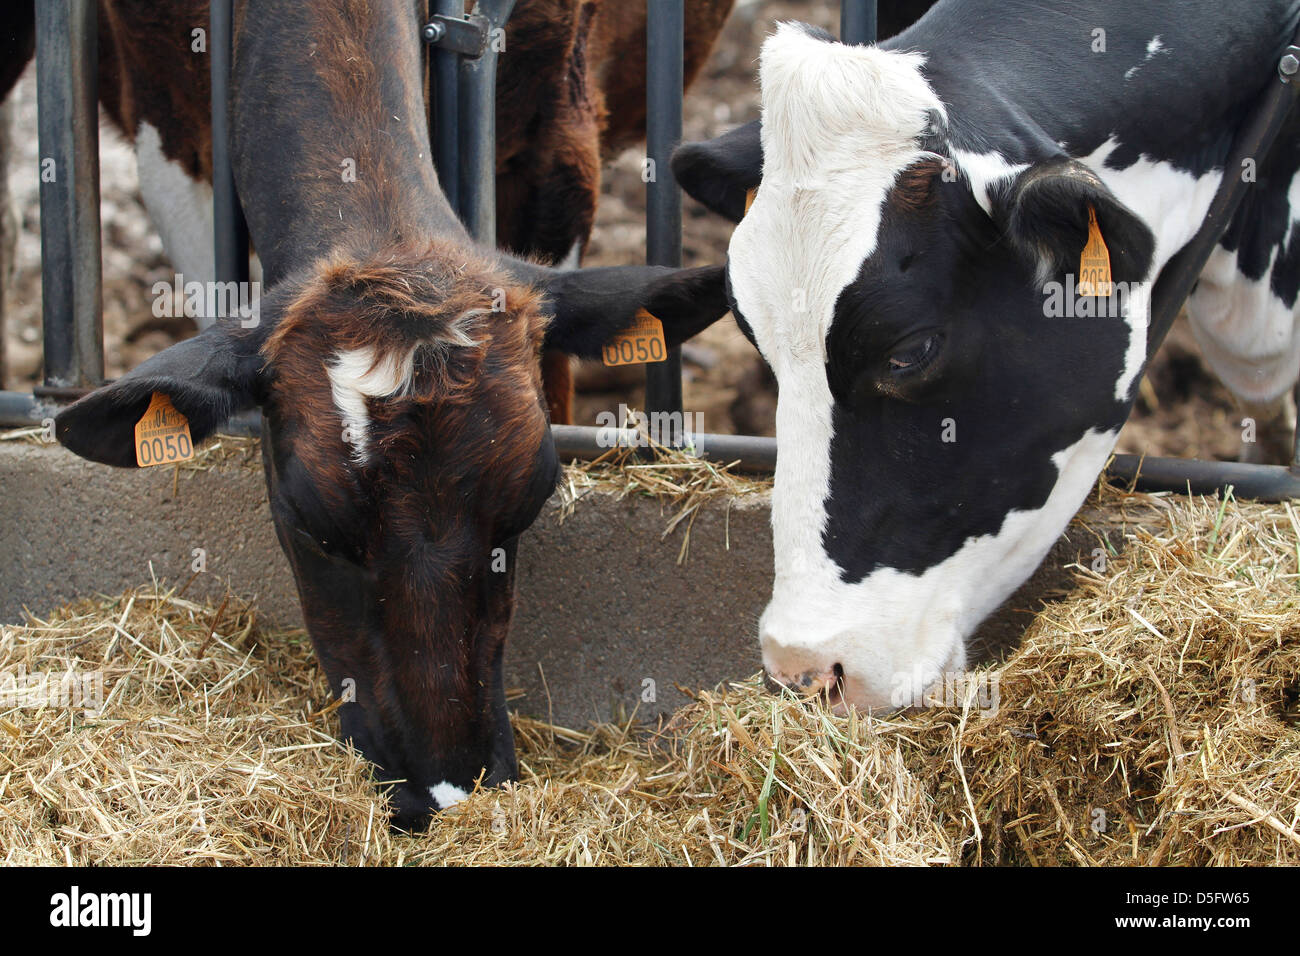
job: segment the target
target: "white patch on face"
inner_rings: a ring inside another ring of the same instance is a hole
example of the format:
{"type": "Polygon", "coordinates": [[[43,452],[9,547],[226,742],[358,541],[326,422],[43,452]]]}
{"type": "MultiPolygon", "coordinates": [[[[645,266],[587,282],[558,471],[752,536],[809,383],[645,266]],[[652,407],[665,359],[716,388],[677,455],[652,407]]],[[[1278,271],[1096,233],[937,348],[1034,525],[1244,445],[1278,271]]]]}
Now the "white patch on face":
{"type": "Polygon", "coordinates": [[[374,349],[366,348],[339,351],[326,367],[334,403],[344,424],[346,439],[351,448],[354,461],[364,463],[368,456],[368,430],[369,422],[366,400],[369,396],[381,397],[395,394],[410,380],[413,364],[413,351],[400,360],[391,356],[376,364],[374,349]]]}
{"type": "Polygon", "coordinates": [[[949,146],[951,156],[971,184],[973,194],[977,202],[987,214],[992,214],[990,193],[992,185],[1011,178],[1028,168],[1028,164],[1014,164],[996,152],[979,154],[949,146]]]}
{"type": "MultiPolygon", "coordinates": [[[[783,561],[778,564],[773,596],[760,621],[765,667],[786,674],[842,666],[844,700],[859,707],[890,708],[921,700],[924,692],[944,676],[965,667],[965,638],[1034,571],[1090,491],[1116,440],[1117,431],[1089,431],[1078,442],[1052,456],[1060,476],[1042,508],[1010,512],[997,533],[968,539],[956,553],[918,576],[882,567],[852,585],[841,580],[839,567],[824,553],[819,525],[786,526],[774,544],[783,561]]],[[[828,460],[829,445],[816,447],[816,436],[798,435],[796,441],[782,441],[780,456],[791,452],[800,458],[828,460]]],[[[779,475],[773,499],[774,526],[777,510],[787,507],[779,475]]]]}
{"type": "MultiPolygon", "coordinates": [[[[141,195],[175,269],[189,280],[207,282],[215,280],[214,248],[211,185],[191,178],[176,161],[168,159],[163,152],[159,131],[147,122],[141,122],[136,133],[135,146],[141,195]]],[[[211,317],[200,318],[200,325],[205,327],[215,320],[211,317]]]]}
{"type": "Polygon", "coordinates": [[[874,249],[885,196],[903,169],[927,155],[918,144],[935,113],[943,115],[943,106],[922,75],[923,56],[819,41],[791,24],[782,24],[763,46],[760,75],[763,103],[764,178],[750,210],[734,232],[729,249],[730,267],[740,307],[779,378],[787,361],[814,360],[820,365],[835,299],[874,249]]]}
{"type": "Polygon", "coordinates": [[[366,398],[387,398],[407,392],[412,385],[415,355],[417,348],[430,345],[442,348],[474,346],[478,343],[469,336],[468,327],[471,321],[487,313],[482,310],[471,310],[464,313],[448,326],[442,338],[417,345],[401,356],[387,355],[377,360],[375,350],[369,347],[339,351],[326,366],[333,400],[344,425],[353,460],[360,465],[368,458],[369,421],[366,398]]]}
{"type": "Polygon", "coordinates": [[[469,794],[459,787],[444,781],[429,787],[429,791],[439,810],[449,809],[467,798],[469,794]]]}
{"type": "Polygon", "coordinates": [[[760,74],[763,103],[764,178],[752,206],[734,232],[729,249],[729,267],[737,301],[780,385],[776,427],[780,443],[772,517],[779,573],[798,574],[821,560],[820,533],[826,519],[823,504],[828,491],[832,404],[824,368],[827,335],[837,297],[874,250],[885,196],[903,169],[925,156],[918,142],[944,107],[921,74],[922,56],[820,41],[785,23],[763,46],[760,74]]]}

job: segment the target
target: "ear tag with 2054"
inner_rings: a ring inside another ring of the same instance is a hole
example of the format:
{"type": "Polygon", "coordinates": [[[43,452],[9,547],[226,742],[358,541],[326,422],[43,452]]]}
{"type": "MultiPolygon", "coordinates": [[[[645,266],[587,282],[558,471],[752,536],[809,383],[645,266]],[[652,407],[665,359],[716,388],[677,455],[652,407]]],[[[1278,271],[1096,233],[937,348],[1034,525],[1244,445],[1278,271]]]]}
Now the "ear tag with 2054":
{"type": "Polygon", "coordinates": [[[1113,290],[1111,267],[1109,251],[1101,232],[1094,207],[1089,206],[1089,230],[1088,239],[1081,256],[1077,289],[1079,295],[1109,297],[1113,290]]]}

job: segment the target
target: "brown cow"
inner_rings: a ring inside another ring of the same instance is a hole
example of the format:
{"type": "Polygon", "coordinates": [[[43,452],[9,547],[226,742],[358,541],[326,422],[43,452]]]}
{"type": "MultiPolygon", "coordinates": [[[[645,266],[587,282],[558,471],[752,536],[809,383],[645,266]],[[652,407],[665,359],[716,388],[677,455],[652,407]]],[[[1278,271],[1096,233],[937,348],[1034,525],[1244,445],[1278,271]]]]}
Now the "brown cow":
{"type": "MultiPolygon", "coordinates": [[[[221,320],[62,411],[55,423],[59,440],[82,457],[122,467],[137,464],[132,432],[156,396],[165,396],[186,419],[196,443],[241,409],[262,409],[264,465],[276,531],[294,572],[308,629],[340,706],[342,730],[376,765],[380,779],[401,781],[392,792],[395,825],[409,829],[474,788],[513,779],[517,769],[500,670],[512,607],[516,543],[554,487],[558,466],[542,396],[537,353],[545,345],[590,356],[643,307],[662,317],[670,345],[726,313],[720,269],[674,271],[643,266],[561,272],[475,247],[445,200],[429,160],[416,10],[411,4],[347,0],[249,0],[240,7],[235,39],[232,150],[236,180],[269,287],[253,324],[221,320]],[[341,175],[340,161],[349,159],[355,176],[341,175]]],[[[202,164],[203,113],[183,85],[200,85],[201,73],[170,75],[159,64],[184,60],[190,34],[175,25],[207,22],[205,0],[178,1],[161,14],[152,0],[115,0],[105,24],[122,85],[112,101],[123,115],[148,117],[168,103],[186,110],[165,141],[168,150],[202,164]]]]}

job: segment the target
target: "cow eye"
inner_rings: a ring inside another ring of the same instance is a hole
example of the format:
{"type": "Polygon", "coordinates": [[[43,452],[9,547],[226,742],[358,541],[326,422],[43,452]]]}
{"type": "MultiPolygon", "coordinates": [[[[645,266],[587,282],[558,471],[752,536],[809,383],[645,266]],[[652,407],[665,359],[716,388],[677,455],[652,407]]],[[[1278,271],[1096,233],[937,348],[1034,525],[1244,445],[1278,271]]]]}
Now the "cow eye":
{"type": "Polygon", "coordinates": [[[941,344],[941,336],[937,333],[930,333],[905,341],[889,357],[887,363],[890,373],[897,375],[913,374],[923,370],[935,359],[941,344]]]}

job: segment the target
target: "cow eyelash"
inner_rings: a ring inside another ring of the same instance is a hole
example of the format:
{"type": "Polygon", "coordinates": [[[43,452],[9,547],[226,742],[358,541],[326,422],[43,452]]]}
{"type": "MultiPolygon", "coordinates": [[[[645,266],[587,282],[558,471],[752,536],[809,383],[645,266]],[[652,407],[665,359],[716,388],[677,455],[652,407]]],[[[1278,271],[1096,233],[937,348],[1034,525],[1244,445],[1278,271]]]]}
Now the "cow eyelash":
{"type": "Polygon", "coordinates": [[[888,372],[894,376],[905,376],[919,373],[931,364],[938,352],[943,338],[937,331],[922,338],[915,338],[903,344],[902,348],[896,348],[890,355],[886,363],[888,372]]]}

